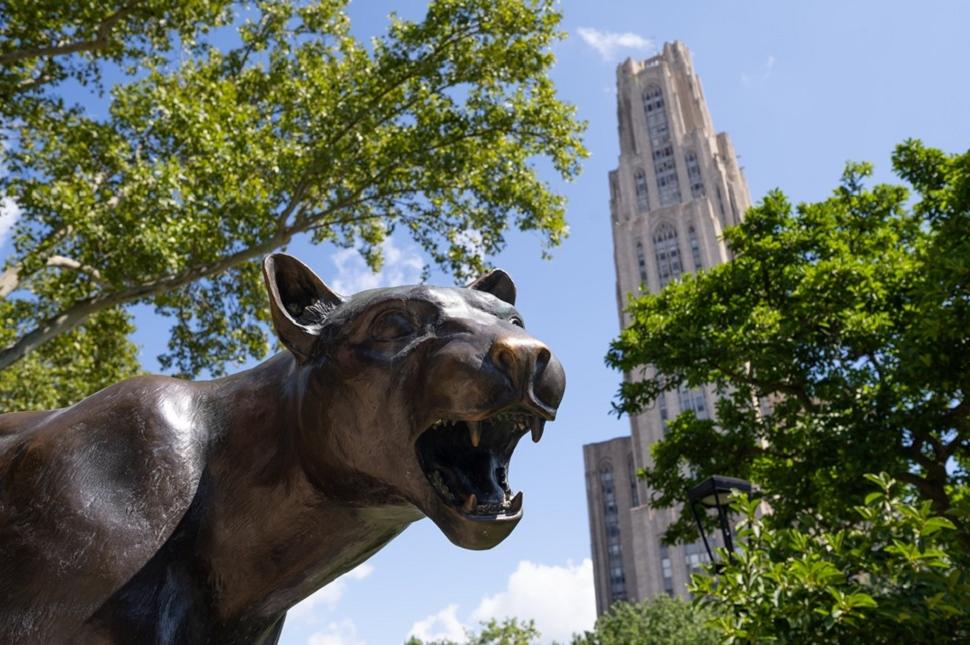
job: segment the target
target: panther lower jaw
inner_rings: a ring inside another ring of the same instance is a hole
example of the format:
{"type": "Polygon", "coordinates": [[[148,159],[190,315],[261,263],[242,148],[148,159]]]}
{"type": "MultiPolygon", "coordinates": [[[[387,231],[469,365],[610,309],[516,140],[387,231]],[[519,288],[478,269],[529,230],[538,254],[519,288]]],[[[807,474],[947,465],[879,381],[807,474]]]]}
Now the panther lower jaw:
{"type": "Polygon", "coordinates": [[[415,443],[418,460],[433,493],[431,504],[435,511],[427,513],[453,543],[466,548],[485,549],[493,547],[506,537],[522,517],[522,493],[513,494],[507,482],[508,465],[513,451],[520,438],[531,431],[535,441],[540,438],[544,421],[522,408],[507,409],[482,420],[437,421],[423,432],[415,443]]]}

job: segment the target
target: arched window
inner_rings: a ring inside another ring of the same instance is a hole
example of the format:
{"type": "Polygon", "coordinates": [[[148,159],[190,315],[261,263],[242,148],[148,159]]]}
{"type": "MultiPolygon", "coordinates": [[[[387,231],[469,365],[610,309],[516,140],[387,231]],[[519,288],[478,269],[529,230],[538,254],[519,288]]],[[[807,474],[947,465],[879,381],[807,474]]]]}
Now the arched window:
{"type": "Polygon", "coordinates": [[[645,174],[642,169],[638,169],[635,174],[635,189],[637,205],[639,211],[644,212],[648,210],[649,206],[647,182],[645,174]]]}
{"type": "Polygon", "coordinates": [[[694,227],[690,226],[688,230],[689,241],[694,268],[695,271],[702,269],[702,263],[700,247],[698,237],[694,227]]]}
{"type": "Polygon", "coordinates": [[[688,151],[685,156],[685,160],[687,169],[692,197],[696,198],[704,196],[705,192],[698,160],[693,151],[688,151]]]}
{"type": "Polygon", "coordinates": [[[654,250],[657,262],[658,274],[661,287],[682,274],[682,267],[679,255],[679,249],[676,230],[669,224],[664,223],[658,226],[653,236],[654,250]]]}
{"type": "Polygon", "coordinates": [[[646,261],[643,246],[641,242],[637,242],[636,247],[638,266],[639,274],[641,283],[647,283],[647,276],[646,261]]]}
{"type": "Polygon", "coordinates": [[[646,115],[647,127],[652,149],[652,155],[659,194],[660,205],[664,206],[679,202],[681,198],[669,128],[662,90],[659,85],[654,84],[648,87],[642,95],[644,110],[646,115]]]}

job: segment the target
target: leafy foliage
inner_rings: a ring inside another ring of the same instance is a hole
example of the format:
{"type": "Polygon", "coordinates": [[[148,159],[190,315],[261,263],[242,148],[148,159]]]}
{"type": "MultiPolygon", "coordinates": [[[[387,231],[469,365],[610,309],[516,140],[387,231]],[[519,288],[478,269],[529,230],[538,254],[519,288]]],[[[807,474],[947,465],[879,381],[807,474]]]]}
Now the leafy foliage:
{"type": "Polygon", "coordinates": [[[722,612],[712,622],[729,642],[863,642],[884,643],[907,642],[955,643],[970,640],[970,568],[947,553],[947,535],[955,530],[952,521],[932,513],[928,500],[914,505],[901,496],[898,484],[886,474],[866,477],[879,488],[867,495],[864,504],[854,508],[859,520],[852,528],[832,530],[814,514],[801,515],[797,528],[775,529],[758,516],[760,502],[736,495],[732,507],[743,516],[739,532],[740,548],[730,559],[722,548],[719,559],[726,564],[718,576],[694,574],[691,589],[701,602],[722,612]]]}
{"type": "MultiPolygon", "coordinates": [[[[119,309],[110,309],[92,316],[82,325],[57,337],[30,354],[13,369],[0,371],[0,411],[26,410],[33,408],[52,409],[82,398],[117,381],[137,374],[139,370],[136,347],[127,338],[134,329],[129,315],[119,309]]],[[[0,343],[7,340],[13,325],[2,324],[0,332],[0,343]]]]}
{"type": "MultiPolygon", "coordinates": [[[[655,366],[643,379],[623,382],[615,408],[631,415],[646,409],[665,390],[711,383],[719,393],[715,420],[699,420],[691,413],[681,414],[654,449],[653,464],[644,474],[658,508],[679,504],[697,479],[720,473],[753,480],[768,490],[777,525],[789,525],[807,509],[834,522],[854,523],[865,492],[863,474],[878,468],[913,486],[920,498],[957,527],[953,535],[970,552],[967,494],[970,441],[970,153],[950,155],[909,140],[895,149],[893,168],[917,190],[914,204],[907,187],[894,185],[865,186],[869,164],[849,164],[832,198],[794,208],[779,190],[770,193],[724,236],[735,258],[732,262],[684,277],[658,294],[643,294],[629,307],[634,321],[612,345],[606,362],[630,375],[655,366]]],[[[695,534],[689,518],[683,516],[666,537],[683,540],[695,534]]]]}
{"type": "MultiPolygon", "coordinates": [[[[560,16],[550,0],[432,0],[422,22],[392,18],[388,34],[364,45],[352,36],[343,1],[263,0],[252,5],[211,0],[133,0],[118,9],[115,3],[0,3],[6,39],[0,50],[1,90],[13,97],[6,108],[6,170],[0,187],[21,209],[11,254],[0,277],[0,314],[9,326],[0,349],[0,369],[10,381],[26,380],[32,372],[21,364],[30,353],[39,366],[47,362],[39,348],[104,313],[145,303],[172,320],[172,332],[162,365],[183,375],[222,374],[225,364],[263,355],[267,348],[264,300],[257,260],[301,234],[321,242],[360,247],[371,268],[380,268],[380,244],[396,230],[411,235],[435,264],[461,278],[482,270],[487,256],[502,250],[509,227],[536,232],[545,250],[566,236],[563,199],[536,175],[535,164],[543,158],[566,180],[577,175],[584,152],[573,108],[558,100],[548,74],[560,16]],[[134,74],[111,87],[104,108],[66,104],[64,77],[97,88],[104,61],[121,64],[134,74]],[[98,46],[71,52],[57,44],[93,40],[98,46]]],[[[17,400],[32,407],[48,404],[47,398],[17,400]]],[[[60,404],[84,389],[71,384],[60,404]]]]}
{"type": "Polygon", "coordinates": [[[712,609],[693,605],[685,601],[663,595],[637,604],[622,602],[614,603],[609,610],[597,619],[594,630],[573,638],[572,645],[627,645],[633,643],[640,645],[713,645],[721,640],[717,631],[706,624],[717,616],[712,609]]]}
{"type": "Polygon", "coordinates": [[[425,641],[413,636],[404,645],[532,645],[537,642],[541,634],[535,627],[534,621],[530,620],[520,622],[516,617],[510,617],[500,622],[495,618],[482,622],[479,631],[469,631],[465,641],[458,643],[454,641],[444,640],[425,641]]]}
{"type": "Polygon", "coordinates": [[[132,65],[145,57],[171,52],[174,34],[184,45],[194,42],[196,35],[225,22],[229,0],[87,0],[83,2],[64,2],[60,0],[4,0],[0,5],[0,113],[6,116],[28,115],[31,110],[46,102],[58,103],[55,98],[44,93],[50,86],[69,78],[83,85],[100,83],[102,62],[132,65]]]}

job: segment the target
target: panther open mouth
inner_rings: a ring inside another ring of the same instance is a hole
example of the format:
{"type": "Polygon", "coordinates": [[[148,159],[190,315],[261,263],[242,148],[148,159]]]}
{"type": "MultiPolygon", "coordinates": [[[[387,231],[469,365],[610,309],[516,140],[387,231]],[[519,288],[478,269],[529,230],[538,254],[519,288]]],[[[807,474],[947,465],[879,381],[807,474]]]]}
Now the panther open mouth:
{"type": "Polygon", "coordinates": [[[530,432],[535,443],[541,438],[545,420],[521,408],[501,412],[481,421],[438,421],[420,435],[415,444],[420,464],[428,480],[441,499],[467,518],[478,520],[497,520],[518,517],[522,508],[523,492],[513,495],[508,483],[509,461],[520,438],[530,432]]]}

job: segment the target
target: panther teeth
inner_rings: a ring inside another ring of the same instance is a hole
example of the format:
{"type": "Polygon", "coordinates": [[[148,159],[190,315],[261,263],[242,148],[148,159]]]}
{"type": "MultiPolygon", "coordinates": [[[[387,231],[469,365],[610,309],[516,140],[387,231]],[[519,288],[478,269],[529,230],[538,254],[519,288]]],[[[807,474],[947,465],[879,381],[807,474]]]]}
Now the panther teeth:
{"type": "MultiPolygon", "coordinates": [[[[438,419],[430,427],[436,430],[450,432],[466,428],[468,432],[468,441],[472,450],[494,452],[501,449],[502,443],[507,438],[515,439],[529,433],[535,443],[542,437],[545,422],[534,414],[518,411],[505,411],[483,420],[458,420],[438,419]],[[490,433],[483,447],[482,441],[486,432],[490,433]]],[[[479,516],[483,518],[518,515],[523,507],[523,492],[513,495],[507,481],[507,455],[505,464],[496,470],[495,481],[502,496],[501,501],[479,502],[478,493],[469,493],[463,484],[456,492],[446,484],[445,472],[435,469],[428,476],[429,481],[440,497],[458,511],[467,516],[479,516]]]]}
{"type": "MultiPolygon", "coordinates": [[[[521,492],[512,500],[511,505],[508,500],[502,503],[492,503],[476,504],[473,509],[469,509],[467,504],[461,508],[467,514],[487,515],[512,514],[518,512],[521,508],[521,492]],[[515,506],[518,499],[518,507],[515,506]]],[[[475,499],[474,494],[467,499],[475,499]]]]}
{"type": "Polygon", "coordinates": [[[531,432],[531,436],[534,443],[538,443],[542,436],[544,428],[544,420],[534,417],[532,423],[531,432]]]}

